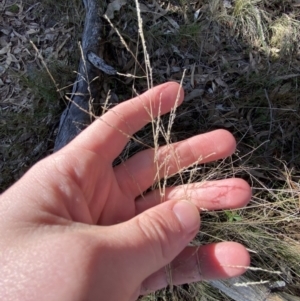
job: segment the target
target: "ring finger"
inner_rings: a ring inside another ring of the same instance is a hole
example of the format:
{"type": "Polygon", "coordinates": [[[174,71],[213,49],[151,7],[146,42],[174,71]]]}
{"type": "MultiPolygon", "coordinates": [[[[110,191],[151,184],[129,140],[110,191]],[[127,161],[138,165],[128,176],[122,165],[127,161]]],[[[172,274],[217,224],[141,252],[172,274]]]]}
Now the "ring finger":
{"type": "Polygon", "coordinates": [[[231,179],[227,179],[216,181],[209,181],[200,183],[196,183],[172,187],[166,187],[163,197],[158,189],[139,197],[136,201],[136,215],[150,208],[159,204],[163,201],[174,200],[185,200],[190,201],[194,204],[201,210],[209,210],[230,209],[243,207],[248,203],[251,197],[251,187],[242,179],[233,178],[231,179]]]}

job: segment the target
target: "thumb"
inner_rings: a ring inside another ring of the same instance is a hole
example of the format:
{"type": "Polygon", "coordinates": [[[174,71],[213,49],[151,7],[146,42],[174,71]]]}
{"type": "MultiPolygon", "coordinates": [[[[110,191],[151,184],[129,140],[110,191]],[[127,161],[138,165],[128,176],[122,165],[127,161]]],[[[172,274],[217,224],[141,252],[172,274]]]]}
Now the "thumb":
{"type": "Polygon", "coordinates": [[[195,236],[199,230],[200,222],[199,212],[196,206],[189,202],[185,201],[168,201],[152,208],[142,213],[129,221],[117,226],[118,230],[119,241],[122,245],[123,252],[127,253],[126,267],[132,271],[134,266],[134,275],[140,284],[144,279],[171,262],[187,245],[195,236]]]}

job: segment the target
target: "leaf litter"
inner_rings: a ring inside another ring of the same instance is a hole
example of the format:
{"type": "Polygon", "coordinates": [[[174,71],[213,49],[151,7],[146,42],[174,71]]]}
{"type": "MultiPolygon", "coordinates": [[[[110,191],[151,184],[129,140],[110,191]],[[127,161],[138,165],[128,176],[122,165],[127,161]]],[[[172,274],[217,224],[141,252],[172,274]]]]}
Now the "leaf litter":
{"type": "MultiPolygon", "coordinates": [[[[67,25],[63,22],[51,17],[50,12],[41,16],[43,10],[39,3],[29,5],[22,1],[14,1],[8,0],[1,3],[0,11],[2,12],[0,19],[1,26],[0,31],[0,108],[1,112],[0,135],[0,167],[1,171],[0,182],[1,190],[16,180],[35,162],[49,153],[49,147],[53,142],[53,128],[59,117],[59,96],[46,73],[36,52],[31,45],[30,40],[35,43],[46,62],[62,78],[72,78],[67,73],[72,74],[74,69],[69,67],[69,61],[78,47],[69,41],[74,35],[74,26],[67,25]],[[4,172],[8,165],[10,170],[4,172]]],[[[62,80],[66,85],[68,80],[62,80]]]]}

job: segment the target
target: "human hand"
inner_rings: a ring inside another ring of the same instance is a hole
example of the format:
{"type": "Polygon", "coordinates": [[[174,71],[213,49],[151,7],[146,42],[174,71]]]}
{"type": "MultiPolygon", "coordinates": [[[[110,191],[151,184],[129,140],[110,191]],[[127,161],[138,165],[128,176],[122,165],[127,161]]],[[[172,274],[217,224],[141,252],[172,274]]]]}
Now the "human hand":
{"type": "Polygon", "coordinates": [[[179,104],[183,99],[183,92],[176,83],[166,83],[148,91],[142,95],[117,106],[97,120],[63,149],[38,163],[0,197],[0,270],[0,294],[3,300],[107,300],[134,300],[140,295],[165,287],[171,282],[175,285],[195,281],[237,276],[243,273],[245,269],[232,266],[248,266],[250,257],[242,245],[232,242],[226,242],[197,247],[186,246],[197,234],[200,224],[199,211],[201,207],[210,210],[242,207],[249,201],[251,193],[248,184],[238,178],[166,188],[163,201],[159,191],[152,191],[140,196],[159,178],[172,174],[196,162],[202,163],[226,157],[235,151],[235,141],[230,133],[220,130],[196,136],[182,142],[160,148],[156,154],[152,148],[142,151],[116,167],[112,168],[112,162],[120,154],[131,135],[151,121],[150,110],[153,117],[168,112],[174,105],[179,90],[179,104]],[[170,263],[171,273],[166,273],[165,266],[170,263]]]}

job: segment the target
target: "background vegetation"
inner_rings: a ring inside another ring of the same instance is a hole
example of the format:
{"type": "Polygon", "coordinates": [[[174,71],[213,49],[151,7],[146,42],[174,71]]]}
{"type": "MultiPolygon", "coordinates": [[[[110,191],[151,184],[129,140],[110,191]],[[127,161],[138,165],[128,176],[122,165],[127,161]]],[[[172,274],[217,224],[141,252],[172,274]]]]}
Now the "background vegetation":
{"type": "MultiPolygon", "coordinates": [[[[247,208],[232,211],[206,212],[202,213],[202,227],[195,242],[205,244],[214,241],[233,240],[241,242],[251,250],[253,267],[281,273],[274,274],[263,271],[248,271],[247,276],[254,281],[269,281],[270,292],[278,280],[284,282],[283,291],[295,296],[300,296],[300,207],[299,156],[300,142],[299,119],[300,2],[296,0],[200,0],[196,1],[182,0],[158,1],[140,1],[145,37],[150,58],[154,84],[171,80],[181,82],[184,70],[183,86],[186,94],[185,103],[177,110],[174,124],[167,142],[163,136],[153,139],[151,124],[135,135],[143,144],[151,146],[184,139],[193,135],[219,128],[225,128],[234,134],[238,142],[237,152],[230,158],[216,163],[197,167],[167,181],[170,186],[183,181],[199,181],[232,177],[243,177],[253,186],[253,199],[247,208]]],[[[0,3],[0,86],[0,191],[4,190],[16,180],[37,161],[51,153],[60,116],[65,104],[64,95],[69,92],[75,77],[80,54],[78,43],[82,31],[85,12],[80,0],[56,1],[8,0],[0,3]],[[29,40],[35,44],[48,67],[49,72],[45,68],[29,40]],[[49,71],[57,84],[57,88],[50,78],[49,71]]],[[[106,62],[122,73],[134,74],[143,78],[104,75],[101,97],[104,103],[109,91],[112,103],[123,101],[147,89],[143,48],[138,36],[137,14],[134,1],[126,1],[111,17],[111,21],[118,30],[134,55],[130,54],[114,29],[103,19],[104,25],[99,52],[106,62]]],[[[159,292],[143,299],[148,300],[231,300],[213,289],[206,282],[159,292]]],[[[128,157],[140,149],[140,145],[132,141],[121,156],[128,157]]],[[[164,116],[161,121],[167,125],[170,116],[164,116]]],[[[103,1],[103,12],[108,8],[103,1]]]]}

